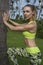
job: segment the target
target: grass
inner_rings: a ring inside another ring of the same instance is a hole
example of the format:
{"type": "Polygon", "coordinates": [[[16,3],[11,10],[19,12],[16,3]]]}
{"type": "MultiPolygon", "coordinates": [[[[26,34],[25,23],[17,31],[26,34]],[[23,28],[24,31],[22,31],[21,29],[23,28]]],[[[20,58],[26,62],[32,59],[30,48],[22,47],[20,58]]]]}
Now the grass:
{"type": "MultiPolygon", "coordinates": [[[[7,45],[8,49],[10,47],[21,47],[25,48],[26,47],[25,44],[24,39],[22,33],[23,32],[19,32],[15,31],[17,32],[9,30],[8,29],[7,38],[7,45]]],[[[41,65],[43,65],[43,39],[36,38],[36,43],[40,49],[42,54],[42,61],[41,65]]],[[[29,65],[29,59],[28,58],[24,58],[17,56],[19,65],[29,65]]],[[[13,64],[10,60],[10,65],[14,65],[13,64]]]]}

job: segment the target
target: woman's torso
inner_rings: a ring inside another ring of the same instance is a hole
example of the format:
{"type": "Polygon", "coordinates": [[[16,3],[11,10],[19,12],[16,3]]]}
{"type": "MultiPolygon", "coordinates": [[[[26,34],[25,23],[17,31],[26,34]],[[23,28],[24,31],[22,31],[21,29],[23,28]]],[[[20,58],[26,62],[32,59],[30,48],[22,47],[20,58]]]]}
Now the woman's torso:
{"type": "MultiPolygon", "coordinates": [[[[28,31],[24,31],[23,34],[25,38],[26,46],[29,47],[35,47],[36,46],[35,41],[36,29],[38,27],[35,26],[35,27],[31,29],[28,31]]],[[[33,23],[35,23],[35,24],[36,26],[36,24],[35,20],[33,23]]],[[[30,24],[31,24],[31,22],[27,23],[30,24]]]]}

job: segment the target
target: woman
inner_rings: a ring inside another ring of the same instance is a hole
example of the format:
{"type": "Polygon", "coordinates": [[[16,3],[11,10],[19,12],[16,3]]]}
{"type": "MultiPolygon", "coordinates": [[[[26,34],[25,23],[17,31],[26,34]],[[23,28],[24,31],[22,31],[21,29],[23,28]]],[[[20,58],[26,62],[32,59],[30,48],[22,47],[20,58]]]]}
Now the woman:
{"type": "Polygon", "coordinates": [[[9,19],[9,21],[13,24],[8,23],[8,14],[6,13],[4,13],[3,18],[4,23],[8,28],[12,30],[16,31],[20,30],[18,31],[23,31],[24,39],[25,37],[26,48],[22,49],[24,48],[9,48],[7,53],[9,54],[9,58],[10,56],[12,61],[13,61],[15,65],[19,65],[18,64],[16,57],[15,58],[16,54],[17,54],[21,56],[28,57],[30,58],[30,65],[40,65],[41,61],[41,55],[40,50],[37,46],[35,42],[35,37],[37,29],[37,25],[35,20],[36,18],[36,9],[34,5],[31,5],[27,4],[29,5],[25,5],[23,9],[23,13],[24,17],[27,22],[25,24],[21,24],[14,22],[9,19]],[[14,24],[16,26],[11,25],[14,24]]]}

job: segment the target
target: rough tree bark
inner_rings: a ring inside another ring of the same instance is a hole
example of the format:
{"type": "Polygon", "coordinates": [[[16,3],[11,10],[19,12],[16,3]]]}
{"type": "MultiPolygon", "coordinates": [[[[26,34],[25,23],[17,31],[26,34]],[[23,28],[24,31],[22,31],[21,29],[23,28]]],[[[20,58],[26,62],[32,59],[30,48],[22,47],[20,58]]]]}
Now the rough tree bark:
{"type": "Polygon", "coordinates": [[[7,32],[7,29],[5,25],[3,23],[2,15],[4,11],[8,10],[9,8],[9,2],[8,4],[9,0],[0,0],[0,65],[9,65],[8,57],[7,52],[7,46],[6,42],[7,34],[6,36],[7,32]]]}

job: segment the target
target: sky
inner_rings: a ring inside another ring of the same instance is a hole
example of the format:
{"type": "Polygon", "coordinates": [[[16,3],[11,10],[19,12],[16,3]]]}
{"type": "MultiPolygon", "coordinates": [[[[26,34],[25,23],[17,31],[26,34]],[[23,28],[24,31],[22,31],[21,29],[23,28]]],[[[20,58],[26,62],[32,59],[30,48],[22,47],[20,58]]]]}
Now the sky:
{"type": "MultiPolygon", "coordinates": [[[[19,10],[18,11],[16,11],[15,15],[17,15],[20,9],[20,15],[23,15],[21,8],[22,9],[22,7],[24,7],[27,4],[26,0],[20,0],[20,2],[18,1],[18,3],[16,4],[16,2],[14,2],[13,7],[14,7],[14,10],[16,6],[18,6],[19,7],[19,10]],[[18,4],[18,5],[17,5],[18,4]]],[[[34,4],[36,6],[38,7],[39,5],[41,5],[41,3],[40,4],[38,0],[35,0],[35,1],[34,0],[30,0],[30,2],[28,4],[31,4],[32,5],[34,4]],[[34,2],[36,2],[34,3],[34,2]]],[[[39,17],[39,12],[40,12],[40,10],[37,10],[38,11],[38,13],[37,13],[37,18],[39,17]]],[[[13,15],[11,18],[15,18],[16,16],[13,15]]],[[[42,10],[41,13],[43,15],[43,9],[42,10]]],[[[41,18],[43,18],[43,16],[40,15],[41,18]]],[[[12,12],[11,14],[15,14],[12,12]]]]}

